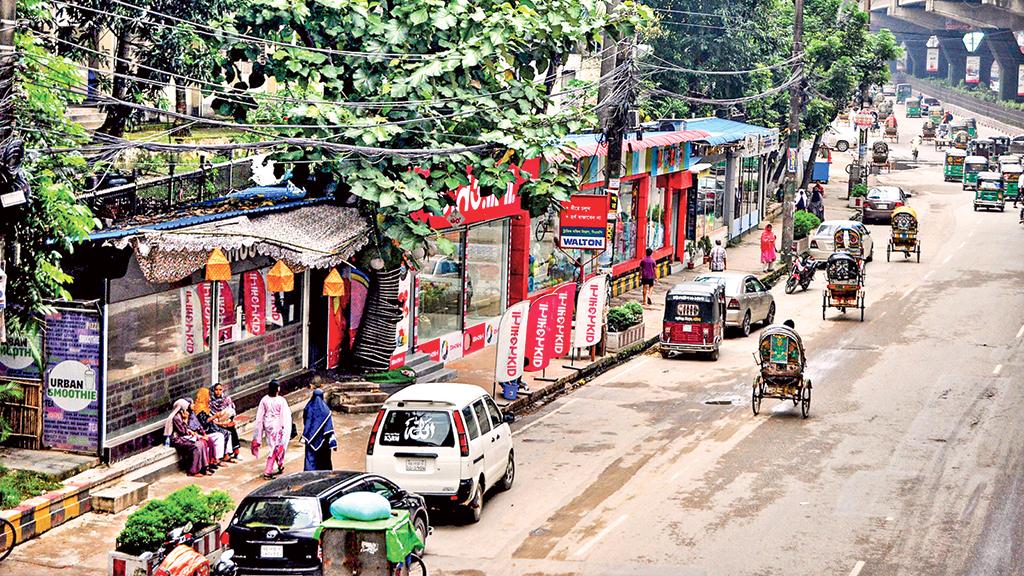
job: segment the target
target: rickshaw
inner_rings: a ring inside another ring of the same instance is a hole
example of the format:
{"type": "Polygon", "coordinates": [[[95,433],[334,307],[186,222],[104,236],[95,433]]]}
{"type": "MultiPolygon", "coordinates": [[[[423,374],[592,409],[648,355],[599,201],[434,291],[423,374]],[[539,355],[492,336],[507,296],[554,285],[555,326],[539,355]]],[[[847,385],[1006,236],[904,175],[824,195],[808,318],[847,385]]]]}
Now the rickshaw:
{"type": "Polygon", "coordinates": [[[1017,197],[1019,186],[1019,180],[1024,170],[1020,164],[1014,164],[1008,163],[1006,164],[1001,164],[1000,173],[1001,171],[1003,189],[1005,198],[1013,199],[1017,197]]]}
{"type": "Polygon", "coordinates": [[[872,144],[872,163],[877,169],[888,164],[889,150],[889,146],[883,141],[877,141],[872,144]]]}
{"type": "Polygon", "coordinates": [[[370,521],[335,518],[328,519],[315,529],[314,537],[319,543],[319,550],[322,557],[322,576],[425,576],[427,572],[424,562],[415,551],[423,546],[423,542],[414,527],[407,510],[392,510],[390,518],[370,521]]]}
{"type": "Polygon", "coordinates": [[[1009,165],[1013,165],[1022,166],[1022,161],[1020,155],[1016,154],[1004,154],[998,157],[998,163],[1001,172],[1003,167],[1009,165]]]}
{"type": "Polygon", "coordinates": [[[1008,154],[1010,146],[1010,137],[998,135],[988,139],[993,143],[992,157],[997,157],[1008,154]]]}
{"type": "Polygon", "coordinates": [[[883,137],[883,140],[887,139],[897,143],[899,139],[898,132],[898,127],[895,121],[895,116],[889,115],[886,120],[883,137]]]}
{"type": "Polygon", "coordinates": [[[887,261],[890,261],[892,252],[903,252],[905,258],[910,258],[911,253],[916,253],[916,259],[919,264],[921,252],[920,242],[917,237],[918,227],[918,220],[916,212],[908,206],[900,206],[893,211],[891,221],[891,235],[886,252],[887,261]]]}
{"type": "Polygon", "coordinates": [[[1002,175],[997,172],[982,172],[977,175],[977,187],[975,191],[975,196],[973,204],[974,211],[978,211],[980,208],[993,209],[997,209],[1001,212],[1005,210],[1005,198],[1003,190],[1002,175]]]}
{"type": "Polygon", "coordinates": [[[666,295],[662,334],[660,338],[661,355],[666,358],[678,353],[707,353],[712,360],[717,360],[725,329],[725,285],[720,283],[686,282],[674,285],[666,295]]]}
{"type": "Polygon", "coordinates": [[[911,95],[912,93],[912,88],[910,84],[905,83],[901,83],[896,85],[896,104],[904,104],[911,95]]]}
{"type": "Polygon", "coordinates": [[[936,137],[936,131],[935,124],[930,120],[928,120],[923,123],[922,128],[922,141],[934,141],[936,137]]]}
{"type": "Polygon", "coordinates": [[[920,97],[911,97],[906,99],[906,118],[921,118],[921,101],[920,97]]]}
{"type": "Polygon", "coordinates": [[[944,180],[947,182],[962,182],[964,174],[964,164],[966,156],[966,151],[955,149],[946,150],[943,170],[944,174],[944,180]]]}
{"type": "Polygon", "coordinates": [[[967,150],[970,140],[970,136],[966,130],[959,130],[954,132],[952,139],[952,144],[955,148],[963,150],[967,150]]]}
{"type": "Polygon", "coordinates": [[[882,99],[882,101],[877,103],[876,104],[880,117],[887,117],[893,114],[893,102],[888,99],[882,99]]]}
{"type": "Polygon", "coordinates": [[[846,253],[854,257],[861,263],[865,257],[863,239],[860,232],[857,228],[851,225],[844,224],[837,227],[833,235],[834,251],[846,253]]]}
{"type": "Polygon", "coordinates": [[[863,270],[858,260],[851,255],[844,252],[835,252],[828,258],[825,267],[828,284],[823,293],[822,314],[823,321],[826,317],[827,308],[838,308],[844,315],[848,308],[860,309],[860,321],[864,321],[865,302],[863,286],[863,270]]]}
{"type": "Polygon", "coordinates": [[[1009,152],[1015,154],[1024,154],[1024,135],[1018,135],[1013,138],[1010,143],[1010,148],[1009,152]]]}
{"type": "Polygon", "coordinates": [[[994,154],[994,142],[990,139],[973,139],[968,145],[967,151],[970,156],[982,156],[987,159],[992,157],[994,154]]]}
{"type": "Polygon", "coordinates": [[[940,106],[930,106],[929,109],[929,117],[931,121],[935,124],[940,123],[944,115],[944,109],[940,106]]]}
{"type": "Polygon", "coordinates": [[[975,117],[971,117],[964,120],[964,125],[969,137],[973,139],[977,137],[977,122],[975,117]]]}
{"type": "Polygon", "coordinates": [[[964,161],[963,168],[963,179],[962,190],[972,190],[977,188],[978,182],[978,174],[988,170],[988,161],[985,157],[979,156],[967,156],[964,161]]]}
{"type": "Polygon", "coordinates": [[[758,349],[754,356],[761,372],[754,379],[752,389],[752,409],[754,416],[759,414],[761,402],[764,398],[770,398],[793,401],[794,406],[800,405],[802,418],[808,418],[812,385],[811,380],[803,378],[806,365],[806,357],[800,336],[792,329],[783,325],[772,325],[763,330],[759,338],[758,349]]]}

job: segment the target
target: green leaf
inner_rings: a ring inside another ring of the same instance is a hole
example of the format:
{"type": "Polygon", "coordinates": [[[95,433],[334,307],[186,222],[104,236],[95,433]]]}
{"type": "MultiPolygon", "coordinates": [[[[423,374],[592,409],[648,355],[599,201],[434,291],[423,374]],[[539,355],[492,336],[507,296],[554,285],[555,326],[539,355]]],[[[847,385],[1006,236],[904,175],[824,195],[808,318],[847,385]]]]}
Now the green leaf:
{"type": "Polygon", "coordinates": [[[417,25],[422,24],[428,20],[429,16],[428,12],[426,8],[421,8],[417,10],[409,15],[409,19],[412,25],[417,25]]]}

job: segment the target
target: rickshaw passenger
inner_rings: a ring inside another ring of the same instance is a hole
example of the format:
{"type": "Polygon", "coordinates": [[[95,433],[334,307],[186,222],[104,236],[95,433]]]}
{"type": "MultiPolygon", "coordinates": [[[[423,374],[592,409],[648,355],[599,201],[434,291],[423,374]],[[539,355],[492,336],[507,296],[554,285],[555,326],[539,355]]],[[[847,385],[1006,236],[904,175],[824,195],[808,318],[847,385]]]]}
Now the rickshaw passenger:
{"type": "Polygon", "coordinates": [[[791,329],[796,337],[801,356],[806,360],[806,355],[805,350],[803,346],[802,339],[795,329],[795,323],[792,319],[788,319],[783,322],[783,325],[791,329]]]}

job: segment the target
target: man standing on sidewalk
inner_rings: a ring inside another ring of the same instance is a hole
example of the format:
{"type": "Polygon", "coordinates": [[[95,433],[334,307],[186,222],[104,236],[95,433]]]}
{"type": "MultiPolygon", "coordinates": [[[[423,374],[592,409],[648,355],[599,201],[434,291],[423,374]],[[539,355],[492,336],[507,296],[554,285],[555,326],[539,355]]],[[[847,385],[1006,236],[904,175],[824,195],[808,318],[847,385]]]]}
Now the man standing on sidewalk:
{"type": "Polygon", "coordinates": [[[655,261],[652,257],[653,249],[647,248],[645,253],[645,257],[640,261],[640,268],[642,291],[642,298],[644,303],[648,305],[654,304],[651,297],[656,278],[656,265],[655,261]]]}
{"type": "Polygon", "coordinates": [[[721,239],[717,239],[710,253],[710,261],[711,271],[716,272],[721,272],[726,270],[727,266],[727,257],[726,250],[722,245],[721,239]]]}

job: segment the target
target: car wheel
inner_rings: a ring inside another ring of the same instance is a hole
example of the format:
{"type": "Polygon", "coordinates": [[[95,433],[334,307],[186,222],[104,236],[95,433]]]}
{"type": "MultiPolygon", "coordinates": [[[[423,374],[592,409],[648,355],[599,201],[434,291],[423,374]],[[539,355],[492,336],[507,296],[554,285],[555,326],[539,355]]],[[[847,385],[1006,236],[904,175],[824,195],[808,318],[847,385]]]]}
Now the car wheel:
{"type": "Polygon", "coordinates": [[[837,151],[842,152],[846,152],[850,147],[849,143],[844,140],[839,140],[841,141],[837,141],[835,147],[837,151]]]}
{"type": "Polygon", "coordinates": [[[873,245],[872,248],[866,260],[868,262],[872,262],[873,260],[873,245]]]}
{"type": "Polygon", "coordinates": [[[745,337],[749,336],[751,329],[751,314],[749,310],[745,314],[741,326],[741,334],[745,337]]]}
{"type": "Polygon", "coordinates": [[[465,505],[465,518],[467,523],[473,524],[478,523],[481,518],[484,496],[483,480],[481,478],[478,482],[472,497],[469,502],[465,505]]]}
{"type": "Polygon", "coordinates": [[[426,546],[428,530],[426,519],[422,516],[418,516],[413,523],[414,530],[420,538],[423,543],[423,546],[416,549],[414,551],[418,556],[423,556],[426,546]]]}
{"type": "Polygon", "coordinates": [[[776,306],[773,301],[770,305],[768,313],[764,320],[764,325],[766,326],[772,324],[774,320],[776,312],[776,306]]]}
{"type": "Polygon", "coordinates": [[[511,489],[515,478],[515,469],[514,452],[510,451],[507,464],[506,470],[499,485],[501,491],[507,491],[511,489]]]}

